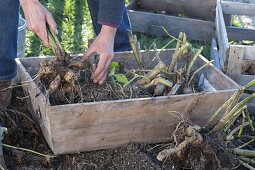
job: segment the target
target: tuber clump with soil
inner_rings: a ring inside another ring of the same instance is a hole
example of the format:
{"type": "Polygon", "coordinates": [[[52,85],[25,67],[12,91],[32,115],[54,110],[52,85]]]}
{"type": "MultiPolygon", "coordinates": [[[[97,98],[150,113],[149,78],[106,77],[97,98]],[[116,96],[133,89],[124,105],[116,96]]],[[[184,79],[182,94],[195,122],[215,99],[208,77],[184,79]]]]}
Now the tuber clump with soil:
{"type": "Polygon", "coordinates": [[[156,63],[154,67],[146,66],[143,62],[140,48],[140,44],[137,40],[136,36],[130,33],[129,38],[134,57],[136,61],[137,67],[129,69],[124,67],[126,63],[112,62],[110,67],[108,79],[105,84],[99,86],[99,85],[94,84],[90,78],[96,67],[99,60],[100,56],[96,54],[84,61],[79,57],[70,56],[62,48],[59,41],[49,27],[48,29],[49,41],[55,55],[55,58],[51,60],[43,60],[40,64],[36,78],[40,81],[37,81],[38,85],[42,88],[52,105],[90,102],[108,100],[118,100],[132,98],[140,98],[158,96],[164,96],[193,93],[202,91],[198,85],[198,80],[196,77],[197,74],[212,62],[212,61],[197,69],[193,68],[195,63],[202,51],[203,47],[197,50],[188,42],[187,37],[185,33],[180,33],[178,38],[173,37],[173,39],[164,47],[159,52],[155,42],[150,46],[155,50],[155,55],[154,59],[156,63]],[[173,55],[170,64],[165,63],[160,59],[159,54],[166,47],[175,41],[177,42],[175,53],[173,55]]]}

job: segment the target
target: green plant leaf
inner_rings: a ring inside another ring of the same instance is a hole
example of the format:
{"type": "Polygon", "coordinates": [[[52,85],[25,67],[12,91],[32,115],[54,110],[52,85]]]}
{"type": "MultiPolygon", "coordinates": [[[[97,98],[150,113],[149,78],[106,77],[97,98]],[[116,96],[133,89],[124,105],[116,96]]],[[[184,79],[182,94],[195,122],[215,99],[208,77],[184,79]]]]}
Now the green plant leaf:
{"type": "Polygon", "coordinates": [[[113,61],[110,66],[109,71],[109,76],[111,76],[115,74],[116,67],[117,69],[119,67],[119,63],[114,61],[113,61]]]}
{"type": "Polygon", "coordinates": [[[123,84],[127,84],[129,82],[127,78],[124,74],[113,74],[115,75],[111,75],[115,77],[116,81],[123,84]]]}

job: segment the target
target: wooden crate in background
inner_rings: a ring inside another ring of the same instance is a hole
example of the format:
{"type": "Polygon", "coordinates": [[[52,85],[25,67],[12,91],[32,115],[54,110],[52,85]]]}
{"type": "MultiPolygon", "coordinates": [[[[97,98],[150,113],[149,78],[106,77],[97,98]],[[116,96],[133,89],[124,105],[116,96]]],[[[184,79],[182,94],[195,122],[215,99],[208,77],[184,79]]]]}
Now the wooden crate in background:
{"type": "MultiPolygon", "coordinates": [[[[197,75],[199,76],[203,75],[215,89],[212,91],[208,91],[200,93],[147,98],[121,100],[71,104],[52,106],[33,80],[31,76],[36,74],[36,70],[39,66],[40,61],[53,59],[50,57],[34,57],[30,58],[16,59],[17,63],[18,69],[22,82],[27,82],[23,86],[26,95],[30,95],[30,101],[32,108],[32,114],[40,126],[48,144],[55,154],[75,153],[79,152],[118,147],[130,143],[152,143],[168,141],[171,133],[174,129],[179,120],[169,112],[174,111],[182,114],[191,102],[195,101],[194,106],[190,114],[190,118],[193,123],[203,126],[217,109],[238,89],[238,85],[211,64],[197,75]]],[[[136,63],[132,53],[128,52],[124,53],[115,53],[114,60],[118,62],[125,62],[125,67],[130,68],[135,67],[136,63]]],[[[171,57],[175,50],[171,49],[162,51],[160,55],[161,60],[168,64],[170,63],[171,57]]],[[[155,52],[142,52],[143,62],[149,64],[155,56],[155,52]]],[[[198,68],[208,62],[201,54],[193,67],[198,68]]]]}
{"type": "Polygon", "coordinates": [[[162,28],[162,26],[171,34],[174,36],[178,36],[179,32],[185,32],[189,39],[193,40],[204,41],[210,43],[213,37],[215,37],[215,22],[216,0],[135,0],[128,5],[128,10],[130,19],[132,26],[132,30],[138,32],[155,34],[159,36],[166,35],[162,28]]]}
{"type": "MultiPolygon", "coordinates": [[[[229,44],[230,40],[238,41],[247,40],[255,41],[255,29],[247,28],[239,28],[232,26],[227,22],[229,21],[224,20],[224,16],[241,15],[251,16],[255,16],[255,4],[244,3],[225,1],[218,1],[217,7],[216,18],[216,33],[219,52],[218,50],[218,54],[219,58],[218,59],[220,64],[219,66],[225,73],[239,84],[244,85],[251,81],[255,79],[255,75],[248,75],[243,72],[243,68],[255,63],[255,45],[233,45],[229,44]]],[[[255,108],[255,101],[253,101],[248,104],[251,110],[255,108]]],[[[251,88],[250,90],[255,90],[255,88],[251,88]]]]}

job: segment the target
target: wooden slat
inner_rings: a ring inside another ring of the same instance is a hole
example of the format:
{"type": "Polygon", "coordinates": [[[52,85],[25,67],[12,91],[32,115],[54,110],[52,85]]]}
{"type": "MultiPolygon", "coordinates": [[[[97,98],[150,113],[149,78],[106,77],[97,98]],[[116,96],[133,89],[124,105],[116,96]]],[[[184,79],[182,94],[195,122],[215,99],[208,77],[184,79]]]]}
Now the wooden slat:
{"type": "Polygon", "coordinates": [[[231,26],[228,26],[227,28],[228,38],[231,40],[238,40],[236,41],[248,40],[255,41],[255,29],[245,28],[239,28],[231,26]]]}
{"type": "Polygon", "coordinates": [[[232,15],[227,14],[223,14],[224,18],[224,19],[226,26],[231,26],[232,25],[233,17],[232,15]]]}
{"type": "Polygon", "coordinates": [[[227,34],[226,27],[222,11],[220,0],[218,0],[217,4],[216,13],[216,32],[217,40],[219,47],[219,51],[220,61],[222,68],[226,69],[226,65],[228,60],[228,55],[229,49],[228,38],[227,34]]]}
{"type": "Polygon", "coordinates": [[[242,64],[244,53],[244,47],[240,45],[231,45],[230,48],[229,54],[229,58],[227,68],[227,75],[228,75],[234,80],[238,80],[239,76],[240,77],[242,70],[242,64]]]}
{"type": "Polygon", "coordinates": [[[141,99],[126,100],[120,101],[113,101],[89,104],[79,104],[51,107],[49,111],[50,113],[51,126],[55,148],[54,153],[59,154],[77,152],[84,150],[93,150],[109,148],[123,145],[132,142],[151,143],[167,141],[178,120],[170,111],[175,111],[183,113],[188,104],[189,103],[196,98],[199,100],[195,108],[191,114],[191,120],[196,124],[201,125],[205,125],[211,115],[222,103],[229,98],[233,91],[227,91],[229,92],[215,93],[204,93],[197,96],[193,95],[182,95],[176,96],[141,99]]]}
{"type": "Polygon", "coordinates": [[[212,22],[215,18],[215,12],[216,4],[217,0],[168,0],[138,0],[139,6],[143,9],[154,11],[164,11],[168,12],[172,14],[184,14],[189,16],[194,17],[211,20],[212,22]]]}
{"type": "Polygon", "coordinates": [[[255,46],[250,46],[246,45],[245,47],[244,45],[244,59],[247,60],[255,60],[255,46]]]}
{"type": "Polygon", "coordinates": [[[220,65],[220,60],[218,50],[217,43],[215,38],[213,38],[211,43],[211,47],[210,51],[211,59],[215,61],[214,62],[213,64],[219,69],[222,70],[221,63],[220,65]]]}
{"type": "Polygon", "coordinates": [[[33,110],[31,110],[31,113],[33,118],[39,125],[47,142],[51,149],[53,149],[52,137],[51,134],[49,121],[48,116],[48,104],[47,104],[45,96],[42,94],[40,90],[32,79],[31,77],[24,67],[22,63],[22,61],[26,61],[27,58],[17,58],[16,60],[18,71],[18,73],[22,82],[26,82],[27,83],[23,84],[23,88],[26,95],[30,95],[31,101],[32,106],[33,110]]]}
{"type": "Polygon", "coordinates": [[[242,15],[255,16],[255,4],[247,3],[232,2],[226,1],[221,1],[222,9],[224,14],[238,15],[242,15]]]}
{"type": "Polygon", "coordinates": [[[157,14],[146,12],[144,12],[129,10],[129,14],[130,20],[132,24],[132,29],[133,31],[156,34],[157,36],[166,35],[162,28],[162,26],[171,34],[175,36],[178,36],[179,32],[185,32],[187,35],[189,39],[194,40],[205,41],[209,43],[210,43],[212,38],[214,37],[215,26],[214,22],[205,21],[201,20],[186,18],[171,16],[161,14],[157,14]]]}

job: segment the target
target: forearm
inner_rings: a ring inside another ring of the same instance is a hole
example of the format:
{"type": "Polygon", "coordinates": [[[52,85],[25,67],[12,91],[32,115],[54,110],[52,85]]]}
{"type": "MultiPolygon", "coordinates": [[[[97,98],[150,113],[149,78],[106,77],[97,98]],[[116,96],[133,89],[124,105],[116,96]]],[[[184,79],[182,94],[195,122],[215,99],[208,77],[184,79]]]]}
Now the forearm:
{"type": "Polygon", "coordinates": [[[100,0],[99,5],[98,22],[103,25],[107,25],[112,27],[116,27],[117,28],[120,24],[122,22],[124,9],[125,7],[125,1],[123,0],[100,0]]]}
{"type": "Polygon", "coordinates": [[[105,37],[110,41],[114,41],[115,36],[117,29],[117,28],[105,25],[103,25],[100,33],[102,37],[103,36],[105,37]]]}
{"type": "Polygon", "coordinates": [[[23,8],[23,6],[27,5],[32,2],[38,2],[38,0],[19,0],[20,2],[20,4],[23,8]]]}

